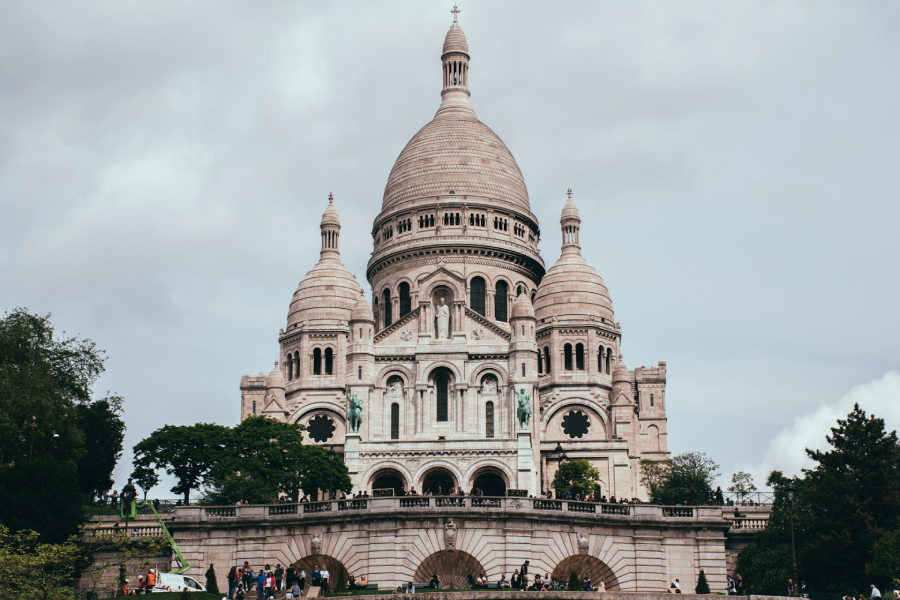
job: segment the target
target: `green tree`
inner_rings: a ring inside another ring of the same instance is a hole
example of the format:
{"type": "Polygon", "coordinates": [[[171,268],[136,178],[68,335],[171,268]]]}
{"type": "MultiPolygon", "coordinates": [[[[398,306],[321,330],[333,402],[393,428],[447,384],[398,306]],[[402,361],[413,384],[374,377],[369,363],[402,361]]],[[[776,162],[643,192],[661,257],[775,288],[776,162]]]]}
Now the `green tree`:
{"type": "Polygon", "coordinates": [[[695,594],[710,594],[710,589],[705,573],[703,569],[700,570],[695,590],[695,594]]]}
{"type": "Polygon", "coordinates": [[[659,497],[660,492],[668,478],[671,467],[671,460],[659,461],[643,459],[640,462],[640,479],[642,484],[650,495],[650,497],[655,499],[659,497]]]}
{"type": "Polygon", "coordinates": [[[225,503],[232,503],[243,498],[250,500],[244,494],[246,489],[256,485],[260,499],[271,503],[282,492],[295,498],[301,484],[302,471],[309,466],[305,462],[306,456],[303,444],[303,425],[281,422],[265,416],[257,415],[247,418],[223,436],[223,452],[220,460],[213,471],[212,483],[216,492],[225,503]],[[241,493],[238,497],[231,496],[236,492],[241,493]]]}
{"type": "Polygon", "coordinates": [[[206,592],[213,594],[218,594],[219,592],[216,576],[213,563],[211,564],[205,574],[206,582],[206,592]]]}
{"type": "Polygon", "coordinates": [[[331,459],[329,453],[324,447],[319,446],[304,446],[304,464],[301,473],[300,489],[307,494],[313,494],[320,490],[330,490],[349,492],[352,490],[352,485],[347,467],[338,455],[331,459]]]}
{"type": "Polygon", "coordinates": [[[215,424],[199,423],[191,426],[179,426],[167,425],[155,431],[147,438],[138,443],[134,448],[134,458],[135,476],[143,485],[152,480],[148,472],[151,468],[162,469],[177,479],[177,484],[170,489],[173,493],[183,495],[185,504],[189,504],[191,491],[199,489],[214,467],[218,467],[223,457],[223,445],[229,428],[215,424]]]}
{"type": "Polygon", "coordinates": [[[74,600],[75,594],[71,584],[85,558],[81,544],[73,537],[60,544],[41,543],[38,532],[24,530],[13,534],[5,525],[0,525],[0,563],[3,567],[0,571],[0,598],[7,600],[74,600]]]}
{"type": "Polygon", "coordinates": [[[551,484],[558,495],[568,490],[573,494],[587,495],[593,492],[599,480],[599,471],[588,461],[581,458],[564,462],[558,468],[551,484]]]}
{"type": "Polygon", "coordinates": [[[677,455],[673,458],[664,478],[658,485],[655,493],[652,497],[654,501],[660,501],[665,504],[683,504],[700,505],[708,503],[708,491],[713,480],[719,475],[718,471],[719,465],[712,460],[705,452],[689,452],[677,455]]]}
{"type": "Polygon", "coordinates": [[[62,542],[75,533],[85,520],[81,498],[78,492],[78,478],[74,463],[67,460],[54,461],[45,459],[34,463],[0,468],[0,521],[15,531],[33,529],[41,535],[41,540],[47,542],[62,542]]]}
{"type": "Polygon", "coordinates": [[[883,579],[889,579],[896,585],[900,584],[900,527],[884,534],[874,546],[870,560],[866,567],[866,574],[883,579]]]}
{"type": "Polygon", "coordinates": [[[743,499],[748,494],[756,491],[757,489],[753,481],[752,475],[743,471],[738,471],[737,473],[733,474],[731,479],[732,485],[727,488],[728,491],[736,493],[739,499],[743,499]]]}
{"type": "Polygon", "coordinates": [[[567,589],[569,591],[583,591],[583,587],[581,582],[575,570],[570,573],[567,589]]]}
{"type": "MultiPolygon", "coordinates": [[[[840,419],[826,439],[831,448],[826,451],[806,451],[818,464],[793,481],[796,489],[793,506],[798,566],[802,579],[814,583],[813,591],[845,593],[847,589],[865,589],[870,582],[865,575],[867,566],[877,578],[882,571],[884,584],[890,575],[882,569],[885,565],[876,561],[875,548],[891,546],[890,532],[895,530],[900,514],[900,453],[895,432],[886,433],[883,419],[869,417],[857,404],[846,419],[840,419]]],[[[755,536],[755,543],[740,552],[737,566],[752,594],[780,594],[784,592],[784,583],[789,576],[791,507],[786,498],[784,488],[789,480],[775,470],[766,483],[775,486],[776,494],[767,528],[755,536]]]]}
{"type": "Polygon", "coordinates": [[[123,399],[117,396],[110,396],[88,404],[81,404],[76,407],[77,425],[84,435],[84,452],[77,465],[80,488],[83,494],[89,494],[93,497],[98,497],[112,488],[113,482],[112,473],[122,454],[126,427],[121,417],[123,399]]]}

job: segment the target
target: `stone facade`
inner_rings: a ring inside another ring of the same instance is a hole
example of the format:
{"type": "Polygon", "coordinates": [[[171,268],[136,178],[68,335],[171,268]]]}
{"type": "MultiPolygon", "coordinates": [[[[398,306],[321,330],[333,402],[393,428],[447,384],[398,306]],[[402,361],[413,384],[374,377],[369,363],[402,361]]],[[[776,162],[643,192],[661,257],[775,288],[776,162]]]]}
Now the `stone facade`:
{"type": "Polygon", "coordinates": [[[459,24],[454,20],[443,46],[441,103],[435,117],[410,140],[393,166],[384,193],[382,208],[372,224],[373,251],[367,270],[372,302],[339,258],[340,220],[331,195],[321,222],[321,259],[301,281],[291,301],[286,326],[279,334],[280,358],[272,373],[241,378],[241,417],[258,414],[307,425],[309,442],[331,446],[344,455],[356,490],[394,487],[425,489],[476,488],[499,496],[512,487],[537,495],[548,488],[562,457],[589,459],[601,472],[601,494],[619,497],[646,497],[639,483],[639,460],[666,460],[666,365],[628,370],[621,356],[622,327],[615,319],[610,295],[599,273],[581,256],[579,213],[570,189],[560,219],[563,238],[561,258],[547,271],[539,251],[540,226],[530,207],[527,188],[514,158],[498,136],[477,118],[468,98],[469,48],[459,24]],[[362,421],[358,431],[352,431],[347,418],[349,398],[362,402],[362,421]],[[519,419],[520,402],[531,418],[519,419]]]}

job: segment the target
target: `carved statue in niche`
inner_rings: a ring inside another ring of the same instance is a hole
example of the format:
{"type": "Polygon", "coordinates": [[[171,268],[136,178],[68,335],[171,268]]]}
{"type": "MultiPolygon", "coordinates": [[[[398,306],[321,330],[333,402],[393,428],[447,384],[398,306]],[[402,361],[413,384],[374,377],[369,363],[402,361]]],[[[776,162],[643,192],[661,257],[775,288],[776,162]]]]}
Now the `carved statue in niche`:
{"type": "Polygon", "coordinates": [[[436,339],[441,340],[449,340],[451,329],[451,313],[450,308],[453,298],[452,293],[447,287],[440,287],[433,292],[434,319],[435,325],[436,339]]]}
{"type": "Polygon", "coordinates": [[[496,395],[497,391],[498,383],[496,378],[492,375],[486,375],[482,380],[482,384],[480,392],[483,395],[496,395]]]}
{"type": "Polygon", "coordinates": [[[456,532],[456,527],[451,517],[445,523],[445,532],[444,530],[445,545],[447,549],[451,549],[455,548],[456,532]]]}
{"type": "Polygon", "coordinates": [[[589,539],[586,534],[582,533],[578,535],[578,552],[581,554],[588,554],[589,548],[589,539]]]}
{"type": "Polygon", "coordinates": [[[388,379],[386,394],[386,399],[391,400],[403,400],[403,382],[401,378],[397,376],[393,376],[388,379]]]}
{"type": "Polygon", "coordinates": [[[313,534],[311,538],[311,543],[310,547],[312,555],[317,555],[321,554],[322,548],[322,542],[320,534],[313,534]]]}

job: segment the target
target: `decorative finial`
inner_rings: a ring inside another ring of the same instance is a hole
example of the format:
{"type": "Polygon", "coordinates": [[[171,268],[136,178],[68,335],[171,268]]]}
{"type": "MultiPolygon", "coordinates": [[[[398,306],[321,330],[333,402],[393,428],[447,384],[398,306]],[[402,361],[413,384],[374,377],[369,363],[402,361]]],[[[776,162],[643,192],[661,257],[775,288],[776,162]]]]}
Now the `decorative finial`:
{"type": "Polygon", "coordinates": [[[274,363],[274,367],[277,369],[279,365],[279,361],[277,359],[274,363]]]}
{"type": "Polygon", "coordinates": [[[567,197],[571,199],[572,197],[572,190],[570,186],[567,190],[567,197]]]}
{"type": "Polygon", "coordinates": [[[454,8],[450,11],[453,15],[453,22],[456,23],[458,22],[458,18],[457,20],[458,15],[461,11],[461,10],[457,8],[456,3],[454,3],[454,8]]]}
{"type": "Polygon", "coordinates": [[[329,194],[329,204],[333,204],[333,194],[331,191],[329,194]]]}

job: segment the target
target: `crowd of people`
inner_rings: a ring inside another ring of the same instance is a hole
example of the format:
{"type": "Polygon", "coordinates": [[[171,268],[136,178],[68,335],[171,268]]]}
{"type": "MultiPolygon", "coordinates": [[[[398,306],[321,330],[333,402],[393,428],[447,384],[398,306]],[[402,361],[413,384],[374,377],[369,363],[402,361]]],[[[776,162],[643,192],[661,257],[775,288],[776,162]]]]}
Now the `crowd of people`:
{"type": "Polygon", "coordinates": [[[137,580],[133,586],[130,578],[125,578],[121,583],[116,591],[116,595],[126,596],[133,595],[148,594],[152,592],[156,586],[158,576],[158,572],[155,568],[150,568],[146,575],[139,575],[137,580]]]}
{"type": "MultiPolygon", "coordinates": [[[[284,568],[278,563],[273,569],[269,563],[256,572],[246,560],[243,565],[231,567],[228,576],[228,600],[281,600],[281,598],[294,599],[303,597],[308,585],[321,587],[323,594],[327,594],[329,590],[334,584],[332,575],[326,566],[315,565],[309,575],[302,569],[298,571],[292,566],[284,568]]],[[[358,579],[351,574],[345,583],[348,590],[366,589],[368,582],[364,575],[358,579]]]]}

